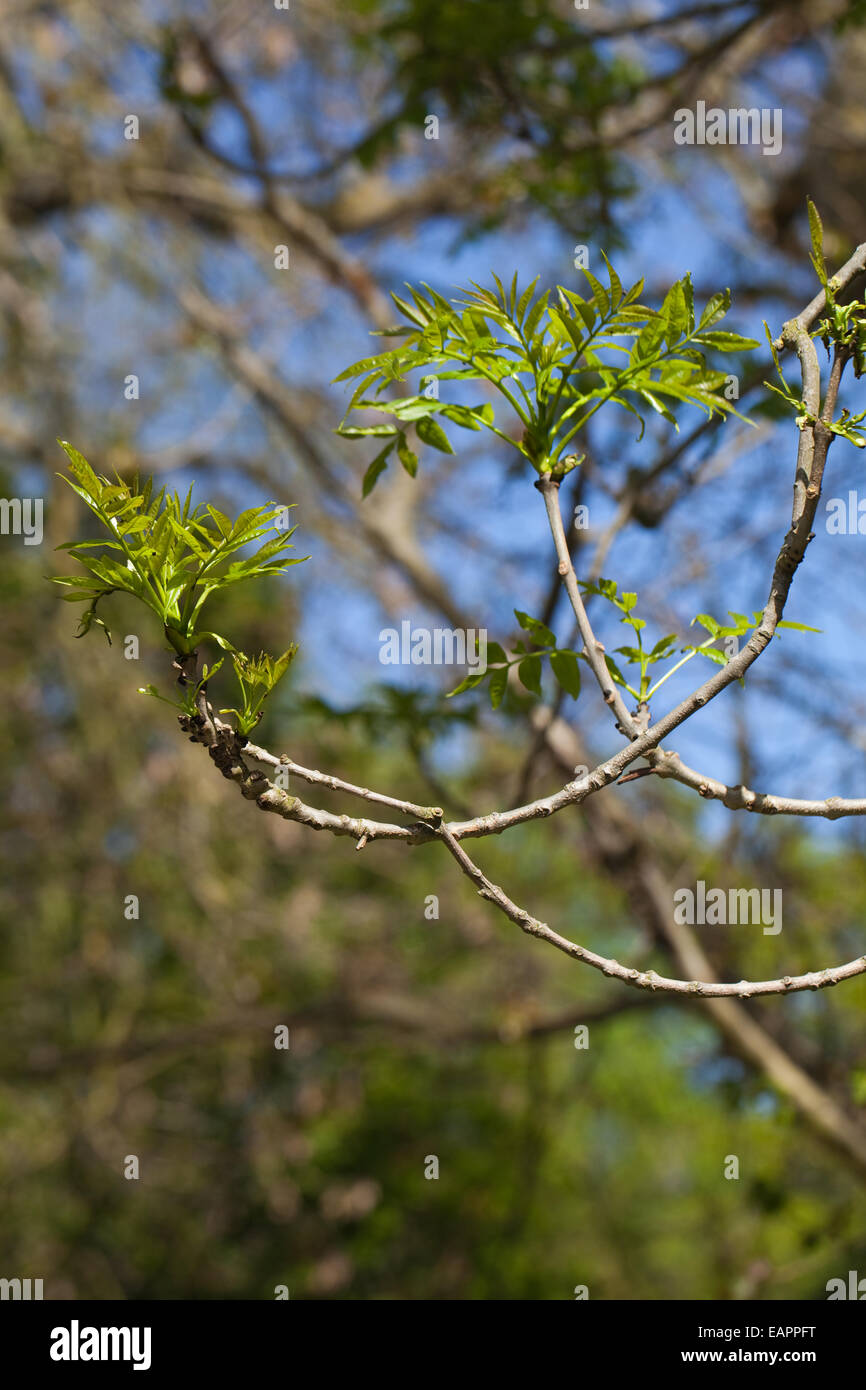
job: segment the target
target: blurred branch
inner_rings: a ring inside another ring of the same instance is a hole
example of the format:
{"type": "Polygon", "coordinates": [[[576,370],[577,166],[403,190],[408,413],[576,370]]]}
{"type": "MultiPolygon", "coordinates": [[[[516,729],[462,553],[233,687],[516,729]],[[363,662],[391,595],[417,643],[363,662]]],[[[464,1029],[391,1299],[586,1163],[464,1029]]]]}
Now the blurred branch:
{"type": "Polygon", "coordinates": [[[545,1017],[508,1017],[495,1026],[465,1025],[448,1017],[442,1006],[424,1007],[415,996],[375,993],[353,995],[340,993],[298,1010],[283,1011],[276,1004],[227,1014],[207,1022],[149,1038],[134,1037],[108,1046],[58,1050],[45,1043],[3,1075],[6,1084],[43,1078],[65,1079],[70,1073],[120,1065],[153,1057],[197,1051],[208,1044],[246,1039],[259,1049],[262,1035],[272,1034],[277,1027],[317,1030],[328,1036],[351,1034],[360,1029],[382,1028],[414,1038],[419,1046],[450,1045],[518,1044],[526,1040],[572,1031],[580,1025],[599,1024],[640,1008],[664,1003],[661,997],[641,996],[589,1002],[571,1007],[545,1017]]]}

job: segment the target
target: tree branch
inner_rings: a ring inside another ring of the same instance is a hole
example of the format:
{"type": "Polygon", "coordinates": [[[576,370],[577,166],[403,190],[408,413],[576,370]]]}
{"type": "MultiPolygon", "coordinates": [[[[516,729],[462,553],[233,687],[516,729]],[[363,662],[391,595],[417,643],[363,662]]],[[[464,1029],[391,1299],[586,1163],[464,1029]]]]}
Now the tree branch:
{"type": "Polygon", "coordinates": [[[654,970],[640,971],[623,965],[611,958],[606,958],[562,936],[515,904],[500,887],[492,883],[466,853],[445,824],[437,832],[465,874],[476,886],[479,896],[491,902],[526,933],[544,941],[571,957],[629,985],[639,989],[707,998],[736,997],[742,999],[775,994],[787,994],[827,987],[866,972],[866,955],[841,965],[792,977],[788,976],[773,980],[731,983],[709,981],[672,979],[658,975],[654,970]]]}
{"type": "Polygon", "coordinates": [[[540,478],[534,486],[542,493],[558,560],[558,569],[574,612],[586,656],[606,703],[614,711],[620,731],[630,737],[636,737],[638,728],[607,668],[602,644],[596,638],[585,609],[564,530],[559,502],[560,479],[548,474],[540,478]]]}

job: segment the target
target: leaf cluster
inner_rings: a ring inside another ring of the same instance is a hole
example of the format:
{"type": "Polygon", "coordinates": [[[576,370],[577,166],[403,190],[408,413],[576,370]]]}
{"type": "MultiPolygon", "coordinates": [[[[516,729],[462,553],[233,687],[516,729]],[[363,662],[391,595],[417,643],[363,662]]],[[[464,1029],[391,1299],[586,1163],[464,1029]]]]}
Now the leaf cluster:
{"type": "Polygon", "coordinates": [[[137,477],[129,484],[116,474],[114,482],[96,474],[84,457],[69,444],[61,440],[73,478],[62,476],[103,525],[111,539],[64,543],[57,549],[65,550],[89,572],[86,576],[55,576],[53,582],[73,590],[64,600],[88,603],[80,621],[80,637],[95,623],[103,628],[110,642],[110,631],[95,610],[101,599],[114,592],[129,592],[152,610],[163,626],[166,638],[180,656],[190,655],[207,636],[229,651],[232,645],[218,634],[200,629],[203,607],[212,595],[249,578],[280,573],[302,560],[288,556],[295,527],[274,535],[275,524],[286,509],[270,503],[244,510],[234,521],[209,503],[191,507],[192,486],[184,499],[163,489],[154,497],[152,477],[140,489],[137,477]],[[233,558],[246,546],[259,544],[257,550],[245,558],[233,558]]]}
{"type": "MultiPolygon", "coordinates": [[[[617,581],[601,578],[597,583],[580,581],[583,594],[603,598],[622,614],[620,621],[631,629],[635,641],[616,647],[613,655],[604,652],[604,659],[613,682],[629,693],[639,705],[648,703],[665,681],[695,656],[700,655],[724,667],[730,656],[713,644],[730,637],[742,637],[756,628],[762,619],[760,610],[753,613],[753,622],[744,614],[730,613],[733,623],[725,626],[707,614],[699,614],[691,621],[705,628],[709,635],[701,644],[686,644],[679,647],[680,659],[652,684],[649,669],[670,661],[676,655],[678,640],[676,633],[664,634],[650,648],[644,644],[645,620],[636,615],[637,593],[618,590],[617,581]],[[623,672],[622,665],[638,667],[639,677],[634,684],[623,672]],[[614,657],[625,659],[619,664],[614,657]]],[[[563,691],[576,700],[581,692],[580,661],[587,661],[585,652],[559,646],[552,630],[539,620],[515,608],[515,617],[527,636],[514,644],[510,655],[497,642],[487,642],[487,670],[470,672],[449,695],[453,696],[477,687],[487,680],[491,707],[497,710],[504,697],[512,667],[516,667],[519,680],[529,693],[540,697],[544,658],[548,660],[552,674],[563,691]]],[[[800,623],[783,620],[777,628],[809,632],[820,631],[800,623]]]]}
{"type": "MultiPolygon", "coordinates": [[[[71,478],[61,474],[103,526],[108,537],[59,545],[85,568],[87,574],[55,576],[52,581],[70,590],[63,599],[87,604],[80,619],[78,637],[96,625],[103,629],[110,644],[111,632],[96,608],[105,597],[116,592],[130,593],[155,614],[172,649],[182,658],[190,657],[207,638],[230,654],[241,695],[240,710],[225,711],[236,714],[244,734],[261,718],[263,702],[286,670],[297,648],[293,645],[277,659],[263,654],[253,660],[237,649],[225,635],[203,627],[203,610],[210,597],[247,579],[283,573],[302,559],[289,556],[294,529],[277,529],[287,509],[270,503],[246,509],[234,520],[211,504],[192,505],[192,486],[183,500],[163,488],[155,496],[151,477],[141,486],[137,477],[128,483],[116,473],[114,481],[96,474],[85,458],[71,444],[60,441],[67,456],[71,478]]],[[[221,668],[224,658],[211,668],[204,666],[201,681],[185,685],[181,702],[165,701],[186,713],[194,713],[197,694],[221,668]]],[[[152,685],[141,692],[163,699],[152,685]]]]}
{"type": "MultiPolygon", "coordinates": [[[[453,690],[449,692],[449,697],[474,688],[487,679],[491,707],[496,710],[503,701],[512,667],[516,667],[519,679],[528,692],[537,696],[542,694],[541,682],[544,658],[548,659],[552,672],[563,691],[575,699],[580,695],[581,681],[578,661],[585,658],[582,653],[558,645],[556,637],[549,627],[539,620],[516,608],[514,612],[521,629],[528,635],[517,640],[510,656],[498,642],[486,642],[486,670],[472,672],[453,690]]],[[[481,645],[476,637],[476,648],[481,645]]]]}
{"type": "MultiPolygon", "coordinates": [[[[836,301],[836,285],[832,277],[828,277],[823,247],[824,239],[823,224],[815,206],[810,199],[808,205],[811,246],[810,259],[825,293],[826,305],[824,316],[816,323],[812,336],[820,338],[829,355],[831,345],[851,362],[856,377],[860,378],[866,370],[866,303],[855,300],[843,305],[836,301]]],[[[781,387],[769,382],[765,383],[795,413],[799,427],[816,424],[816,416],[808,410],[801,396],[786,380],[768,329],[765,325],[781,387]]],[[[831,431],[861,449],[866,447],[866,410],[853,416],[848,408],[843,408],[837,420],[824,423],[831,431]]]]}
{"type": "Polygon", "coordinates": [[[241,734],[248,735],[262,717],[264,702],[286,672],[297,651],[297,644],[293,643],[280,657],[272,657],[262,651],[255,659],[239,651],[232,652],[232,661],[241,696],[241,707],[220,710],[224,714],[234,714],[241,734]]]}
{"type": "Polygon", "coordinates": [[[643,436],[647,408],[678,428],[676,410],[683,405],[697,406],[709,416],[738,414],[723,392],[729,377],[706,363],[706,350],[731,353],[756,348],[756,341],[714,327],[730,308],[729,291],[713,295],[696,322],[693,291],[689,274],[673,284],[657,310],[640,303],[643,280],[626,290],[606,256],[607,286],[584,268],[589,294],[584,297],[565,287],[536,295],[537,278],[519,294],[516,274],[507,290],[494,274],[495,290],[474,283],[451,302],[424,283],[405,297],[391,296],[407,324],[383,332],[401,342],[346,369],[335,380],[357,382],[337,434],[350,439],[376,437],[384,442],[364,475],[363,495],[370,493],[394,449],[404,468],[414,477],[419,459],[407,440],[410,428],[417,440],[448,454],[454,449],[441,421],[474,431],[487,429],[526,459],[538,473],[562,476],[581,461],[569,446],[599,408],[611,402],[637,418],[643,436]],[[512,419],[500,422],[490,400],[469,406],[438,399],[439,382],[481,382],[509,407],[512,419]],[[391,400],[385,394],[417,371],[421,377],[418,393],[391,400]],[[365,425],[346,422],[354,412],[372,410],[393,419],[365,425]]]}

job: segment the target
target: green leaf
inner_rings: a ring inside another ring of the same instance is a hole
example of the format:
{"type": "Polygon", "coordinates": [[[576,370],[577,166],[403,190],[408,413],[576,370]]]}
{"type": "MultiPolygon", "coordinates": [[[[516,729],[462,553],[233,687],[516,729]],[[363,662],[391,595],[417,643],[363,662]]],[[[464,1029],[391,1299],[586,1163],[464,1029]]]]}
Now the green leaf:
{"type": "Polygon", "coordinates": [[[419,327],[424,328],[429,321],[430,316],[412,305],[392,292],[391,297],[396,306],[401,313],[414,324],[419,327]]]}
{"type": "Polygon", "coordinates": [[[585,340],[585,336],[576,320],[565,314],[560,309],[550,308],[549,313],[549,319],[552,325],[560,329],[561,335],[566,341],[570,341],[577,351],[581,348],[585,340]]]}
{"type": "Polygon", "coordinates": [[[667,323],[663,317],[658,316],[651,319],[643,328],[633,344],[629,357],[630,364],[635,364],[649,360],[656,355],[657,351],[665,337],[667,323]]]}
{"type": "Polygon", "coordinates": [[[689,309],[689,300],[691,296],[686,294],[685,281],[690,277],[685,277],[672,285],[664,299],[660,313],[665,325],[665,336],[668,346],[691,331],[689,309]]]}
{"type": "Polygon", "coordinates": [[[639,395],[650,404],[655,411],[669,422],[672,423],[678,432],[679,426],[674,414],[648,390],[644,388],[639,388],[639,395]]]}
{"type": "Polygon", "coordinates": [[[370,373],[378,375],[384,374],[385,379],[395,379],[394,372],[401,365],[406,368],[418,364],[425,359],[426,355],[415,351],[404,344],[393,349],[361,359],[347,368],[332,380],[336,383],[370,373]]]}
{"type": "Polygon", "coordinates": [[[193,634],[193,640],[196,646],[202,641],[207,639],[214,640],[222,649],[234,654],[237,650],[228,639],[214,631],[201,631],[193,634]]]}
{"type": "Polygon", "coordinates": [[[821,218],[812,200],[808,199],[807,204],[812,252],[812,262],[822,284],[826,285],[827,278],[823,247],[824,241],[824,232],[821,218]]]}
{"type": "Polygon", "coordinates": [[[70,470],[79,483],[91,498],[95,499],[99,497],[102,491],[102,484],[84,456],[67,441],[58,440],[68,459],[70,470]]]}
{"type": "Polygon", "coordinates": [[[578,295],[570,293],[568,296],[569,300],[580,316],[589,332],[593,331],[596,321],[596,314],[593,305],[578,295]]]}
{"type": "Polygon", "coordinates": [[[362,498],[366,498],[373,489],[380,475],[385,471],[388,458],[394,446],[395,441],[393,437],[388,444],[380,451],[367,467],[362,482],[362,498]]]}
{"type": "Polygon", "coordinates": [[[386,338],[404,337],[414,332],[413,328],[405,326],[394,325],[387,328],[370,331],[370,335],[386,338]]]}
{"type": "Polygon", "coordinates": [[[86,635],[94,624],[104,631],[109,646],[113,645],[110,629],[100,616],[95,612],[95,606],[99,598],[105,595],[99,595],[93,601],[90,607],[83,612],[79,620],[79,630],[75,635],[77,639],[86,635]]]}
{"type": "Polygon", "coordinates": [[[508,306],[512,318],[516,317],[516,311],[518,275],[515,270],[512,280],[509,297],[508,306]]]}
{"type": "Polygon", "coordinates": [[[730,332],[719,330],[695,335],[692,341],[699,344],[717,349],[723,352],[727,352],[751,350],[759,346],[759,341],[730,332]]]}
{"type": "Polygon", "coordinates": [[[735,621],[737,628],[739,634],[745,633],[752,625],[749,619],[746,615],[728,609],[728,613],[735,621]]]}
{"type": "Polygon", "coordinates": [[[470,407],[449,403],[440,405],[440,412],[443,417],[461,426],[475,431],[480,430],[483,424],[492,422],[492,407],[488,402],[480,406],[470,407]]]}
{"type": "Polygon", "coordinates": [[[548,298],[548,292],[544,292],[536,301],[532,308],[524,325],[524,334],[527,339],[532,339],[538,327],[539,321],[547,308],[548,298]]]}
{"type": "Polygon", "coordinates": [[[539,655],[531,655],[518,663],[518,675],[524,687],[532,693],[539,696],[542,694],[541,685],[542,661],[539,655]]]}
{"type": "Polygon", "coordinates": [[[159,694],[157,689],[153,684],[149,684],[138,688],[138,692],[146,695],[170,706],[175,709],[188,712],[186,705],[180,702],[171,700],[159,694]]]}
{"type": "Polygon", "coordinates": [[[369,436],[380,437],[396,436],[393,426],[385,424],[379,424],[365,427],[351,426],[339,426],[333,431],[340,436],[349,439],[360,438],[369,436]]]}
{"type": "Polygon", "coordinates": [[[604,251],[602,250],[601,254],[608,272],[610,284],[610,301],[612,309],[616,309],[623,297],[623,287],[621,281],[613,268],[604,251]]]}
{"type": "Polygon", "coordinates": [[[126,536],[138,534],[150,528],[151,524],[151,520],[146,516],[138,515],[133,517],[128,521],[122,519],[118,521],[118,533],[126,536]]]}
{"type": "Polygon", "coordinates": [[[644,288],[645,282],[644,278],[642,278],[630,287],[625,296],[625,305],[631,305],[640,298],[644,288]]]}
{"type": "Polygon", "coordinates": [[[204,561],[209,558],[206,550],[201,546],[190,528],[177,521],[173,515],[169,513],[169,524],[176,534],[183,539],[199,560],[204,561]]]}
{"type": "Polygon", "coordinates": [[[408,447],[404,434],[399,434],[397,441],[397,452],[399,460],[401,464],[410,477],[414,478],[417,474],[418,468],[418,460],[417,455],[408,447]]]}
{"type": "Polygon", "coordinates": [[[645,423],[644,419],[634,405],[624,397],[618,395],[611,396],[611,402],[620,406],[636,417],[640,422],[641,427],[639,434],[636,438],[637,443],[641,440],[645,431],[645,423]]]}
{"type": "Polygon", "coordinates": [[[472,672],[465,677],[455,688],[447,693],[446,698],[450,698],[464,692],[477,686],[486,678],[488,672],[480,673],[476,672],[472,672]]]}
{"type": "Polygon", "coordinates": [[[593,274],[586,267],[581,267],[591,287],[594,301],[601,317],[605,317],[608,313],[610,309],[610,301],[607,293],[601,284],[593,274]]]}
{"type": "Polygon", "coordinates": [[[504,666],[494,669],[490,679],[489,691],[491,706],[494,710],[500,706],[506,690],[508,682],[509,668],[504,666]]]}
{"type": "Polygon", "coordinates": [[[575,699],[579,696],[581,687],[581,680],[578,660],[576,654],[570,651],[554,651],[549,658],[552,671],[560,686],[575,699]]]}
{"type": "Polygon", "coordinates": [[[724,317],[730,307],[731,298],[729,288],[711,296],[702,314],[698,327],[700,331],[724,317]]]}
{"type": "Polygon", "coordinates": [[[97,548],[105,550],[113,550],[125,554],[124,548],[120,543],[100,539],[93,541],[72,541],[63,543],[55,547],[55,550],[68,551],[73,558],[80,558],[77,552],[97,548]]]}
{"type": "Polygon", "coordinates": [[[422,417],[438,407],[431,405],[431,401],[426,397],[415,396],[404,398],[393,402],[366,400],[361,399],[357,403],[357,407],[363,409],[375,409],[394,416],[399,420],[409,422],[422,417]]]}
{"type": "Polygon", "coordinates": [[[690,273],[687,273],[682,279],[681,284],[682,284],[686,307],[687,317],[687,333],[692,334],[695,325],[694,292],[690,273]]]}
{"type": "Polygon", "coordinates": [[[432,417],[428,416],[417,421],[415,427],[418,438],[430,446],[444,453],[450,454],[454,453],[451,443],[439,424],[432,417]]]}
{"type": "Polygon", "coordinates": [[[712,647],[689,647],[684,650],[695,650],[698,654],[706,657],[716,664],[722,667],[726,666],[728,659],[725,654],[712,647]]]}
{"type": "Polygon", "coordinates": [[[605,662],[608,670],[615,682],[623,687],[627,687],[627,683],[619,668],[610,655],[605,654],[605,662]]]}
{"type": "Polygon", "coordinates": [[[518,302],[515,317],[518,324],[522,323],[524,315],[529,304],[536,286],[540,277],[536,276],[524,291],[521,296],[518,302]]]}
{"type": "Polygon", "coordinates": [[[540,621],[521,611],[515,609],[514,613],[522,629],[530,633],[537,646],[556,647],[556,638],[549,628],[540,621]]]}

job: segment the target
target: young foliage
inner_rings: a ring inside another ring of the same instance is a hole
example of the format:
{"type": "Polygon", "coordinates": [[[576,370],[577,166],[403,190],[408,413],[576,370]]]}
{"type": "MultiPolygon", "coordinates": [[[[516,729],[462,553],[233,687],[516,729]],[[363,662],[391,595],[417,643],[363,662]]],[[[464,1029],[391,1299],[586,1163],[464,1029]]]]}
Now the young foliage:
{"type": "Polygon", "coordinates": [[[127,592],[142,601],[157,617],[172,648],[182,657],[190,655],[206,637],[230,652],[233,646],[225,637],[201,627],[203,608],[212,595],[240,582],[258,576],[282,573],[302,559],[288,557],[295,528],[274,534],[276,523],[286,509],[271,503],[244,510],[234,521],[209,503],[191,507],[192,487],[184,500],[164,488],[153,497],[153,480],[125,482],[118,474],[114,483],[96,474],[84,457],[69,444],[61,440],[73,478],[63,477],[104,526],[110,538],[60,545],[88,571],[87,575],[57,576],[52,581],[73,591],[63,599],[88,604],[80,619],[80,637],[95,624],[103,628],[110,643],[112,635],[96,610],[102,599],[113,592],[127,592]],[[238,553],[250,545],[257,546],[253,553],[237,559],[238,553]]]}
{"type": "MultiPolygon", "coordinates": [[[[259,720],[266,697],[282,677],[297,649],[294,643],[277,659],[263,653],[255,660],[238,651],[225,635],[202,627],[203,607],[213,595],[246,579],[282,573],[302,559],[289,557],[294,530],[275,530],[286,509],[271,503],[246,509],[234,520],[210,504],[191,505],[192,487],[184,500],[163,488],[154,498],[152,478],[140,486],[137,478],[127,485],[118,474],[114,482],[96,474],[83,455],[62,440],[72,478],[62,475],[106,529],[110,538],[59,545],[87,569],[87,575],[57,576],[52,581],[73,591],[63,599],[87,604],[79,622],[79,637],[96,625],[102,627],[110,644],[112,635],[96,608],[103,598],[116,591],[132,594],[157,616],[169,644],[181,660],[192,655],[206,638],[230,653],[241,696],[240,709],[223,711],[236,714],[240,731],[246,735],[259,720]],[[253,552],[240,556],[250,546],[253,552]]],[[[204,664],[200,681],[181,685],[181,701],[166,700],[151,684],[139,689],[188,715],[196,713],[198,695],[223,665],[223,657],[211,668],[204,664]]]]}
{"type": "MultiPolygon", "coordinates": [[[[866,303],[852,303],[844,306],[832,305],[829,317],[821,320],[812,336],[819,336],[828,350],[833,342],[843,348],[852,361],[856,376],[861,376],[866,366],[866,303]]],[[[799,428],[816,424],[816,416],[808,410],[800,394],[787,382],[767,325],[764,324],[781,386],[768,382],[763,383],[794,413],[799,428]]],[[[859,449],[866,447],[866,410],[853,416],[848,408],[842,408],[838,419],[824,423],[833,434],[845,439],[859,449]]]]}
{"type": "Polygon", "coordinates": [[[297,650],[297,644],[293,643],[280,657],[274,658],[263,652],[256,658],[252,658],[239,651],[232,652],[232,661],[241,696],[241,709],[221,709],[222,714],[232,714],[236,716],[239,731],[245,735],[249,734],[262,717],[264,701],[284,675],[297,650]]]}
{"type": "MultiPolygon", "coordinates": [[[[649,702],[664,683],[696,655],[703,656],[720,666],[726,665],[732,653],[731,648],[721,651],[712,644],[732,637],[739,640],[755,629],[763,618],[760,610],[753,613],[753,623],[743,614],[729,613],[734,625],[722,625],[707,614],[697,614],[689,626],[700,624],[710,635],[700,644],[686,644],[680,647],[681,658],[651,685],[647,672],[652,665],[669,661],[675,654],[677,634],[668,634],[660,638],[651,649],[645,648],[642,635],[646,623],[633,612],[637,602],[637,595],[632,593],[617,593],[616,581],[601,579],[598,584],[580,583],[585,594],[596,594],[606,599],[624,614],[621,620],[635,631],[637,645],[616,647],[616,654],[624,656],[628,664],[639,666],[640,677],[637,688],[628,682],[612,658],[606,655],[605,660],[612,678],[641,704],[649,702]]],[[[779,621],[777,628],[814,632],[820,631],[795,622],[779,621]]]]}
{"type": "Polygon", "coordinates": [[[487,429],[525,458],[539,474],[564,475],[581,460],[569,447],[589,420],[604,404],[614,403],[638,419],[643,436],[647,407],[678,429],[677,410],[681,405],[695,405],[710,415],[738,414],[723,392],[729,377],[706,363],[706,353],[752,350],[758,342],[715,327],[731,305],[728,290],[712,296],[697,323],[690,275],[672,285],[658,310],[639,303],[643,280],[626,290],[605,256],[607,287],[586,269],[587,298],[563,287],[536,295],[537,278],[519,294],[516,274],[507,290],[494,274],[494,290],[473,283],[451,302],[426,285],[409,289],[409,298],[391,295],[406,324],[381,334],[401,342],[346,369],[335,380],[357,382],[336,433],[350,439],[373,437],[384,442],[363,476],[362,495],[369,495],[395,448],[401,464],[414,477],[418,461],[406,438],[410,430],[420,442],[446,453],[454,452],[442,421],[475,431],[487,429]],[[515,437],[511,421],[499,421],[491,401],[468,406],[427,395],[431,382],[484,381],[507,405],[523,429],[515,437]],[[420,374],[419,393],[394,399],[385,394],[416,371],[420,374]],[[346,422],[362,410],[392,417],[390,421],[362,425],[346,422]]]}
{"type": "MultiPolygon", "coordinates": [[[[675,633],[664,634],[649,648],[644,642],[645,620],[636,616],[637,595],[632,592],[619,592],[616,581],[602,578],[597,583],[579,581],[584,595],[603,598],[622,614],[620,621],[633,630],[635,641],[613,649],[615,655],[624,658],[623,665],[637,666],[640,678],[634,683],[628,679],[613,656],[605,653],[605,663],[613,681],[633,697],[637,705],[648,704],[662,685],[697,654],[723,667],[730,658],[730,652],[719,650],[714,644],[730,637],[741,638],[755,629],[763,618],[760,610],[754,613],[752,623],[744,614],[730,613],[733,625],[723,625],[707,614],[699,614],[691,621],[704,627],[709,635],[701,644],[686,644],[678,647],[682,657],[652,684],[649,669],[670,661],[675,656],[679,638],[675,633]]],[[[487,666],[485,672],[472,671],[449,693],[449,697],[477,687],[487,680],[491,707],[497,709],[504,698],[511,668],[516,666],[519,679],[529,693],[540,696],[544,658],[548,660],[553,675],[564,692],[576,700],[581,690],[579,660],[587,661],[585,652],[559,646],[551,628],[520,610],[513,611],[527,638],[517,642],[510,657],[497,642],[487,642],[487,666]]],[[[801,623],[783,620],[776,627],[806,632],[820,632],[801,623]]]]}
{"type": "Polygon", "coordinates": [[[449,698],[480,685],[484,680],[489,678],[489,695],[492,708],[497,709],[504,698],[511,668],[516,666],[518,676],[526,691],[537,696],[542,694],[541,682],[544,658],[548,658],[553,675],[565,693],[575,699],[580,695],[581,683],[578,660],[586,657],[572,649],[559,647],[555,636],[548,626],[520,610],[514,609],[520,628],[528,635],[514,643],[514,652],[510,657],[498,642],[486,642],[486,668],[483,672],[473,671],[453,690],[447,693],[449,698]]]}
{"type": "MultiPolygon", "coordinates": [[[[811,336],[820,338],[829,355],[832,344],[845,360],[851,360],[855,377],[860,378],[866,370],[866,302],[853,301],[841,306],[836,300],[836,284],[827,275],[823,246],[823,225],[815,205],[809,200],[807,205],[812,249],[810,259],[825,293],[826,303],[824,315],[816,324],[811,336]]],[[[815,416],[808,411],[800,394],[791,387],[785,378],[767,324],[764,324],[781,387],[769,382],[764,383],[796,414],[798,426],[815,425],[815,416]]],[[[862,450],[866,445],[866,410],[854,416],[844,407],[837,420],[829,422],[827,428],[862,450]]]]}
{"type": "Polygon", "coordinates": [[[224,662],[224,658],[220,658],[214,667],[209,667],[204,663],[201,679],[194,684],[190,682],[181,686],[181,699],[177,701],[168,699],[160,694],[152,683],[138,689],[138,693],[145,694],[171,707],[188,716],[194,716],[197,712],[197,706],[199,693],[207,688],[208,682],[220,669],[224,662]]]}
{"type": "MultiPolygon", "coordinates": [[[[692,619],[691,626],[699,623],[710,635],[709,642],[734,637],[739,639],[756,630],[763,616],[761,610],[754,610],[751,622],[746,615],[728,610],[728,616],[733,619],[733,624],[725,625],[720,623],[709,614],[698,614],[692,619]]],[[[684,647],[685,650],[706,656],[717,664],[725,665],[727,658],[704,641],[699,647],[684,647]]],[[[822,630],[797,622],[781,619],[776,625],[776,632],[782,629],[805,632],[820,633],[822,630]]]]}

